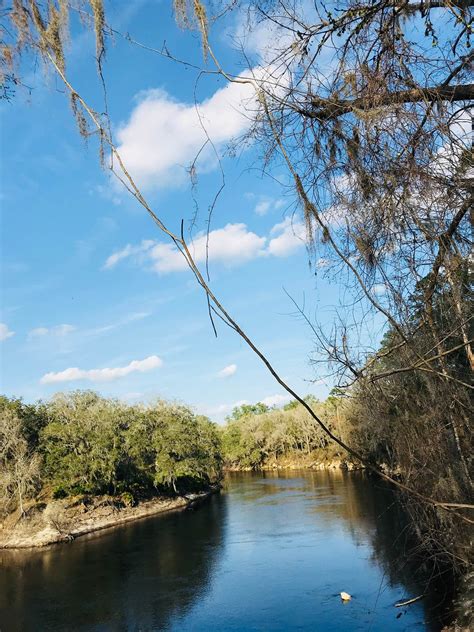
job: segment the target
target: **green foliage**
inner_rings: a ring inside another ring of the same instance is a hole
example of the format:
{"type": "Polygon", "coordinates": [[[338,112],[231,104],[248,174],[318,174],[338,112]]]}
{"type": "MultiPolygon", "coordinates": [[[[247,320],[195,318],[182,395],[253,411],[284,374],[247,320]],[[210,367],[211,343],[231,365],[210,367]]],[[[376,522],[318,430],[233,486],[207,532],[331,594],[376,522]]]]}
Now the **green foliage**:
{"type": "Polygon", "coordinates": [[[132,507],[136,504],[135,499],[132,493],[128,492],[123,492],[120,496],[120,500],[122,501],[124,505],[128,507],[132,507]]]}
{"type": "Polygon", "coordinates": [[[187,407],[160,401],[152,406],[130,406],[113,399],[106,399],[91,391],[78,391],[65,394],[57,394],[48,404],[28,405],[17,399],[0,398],[0,474],[5,495],[2,506],[7,512],[38,490],[40,481],[44,487],[50,489],[54,498],[62,498],[72,494],[110,494],[119,496],[125,505],[132,505],[141,497],[167,491],[171,493],[201,490],[220,480],[222,463],[220,435],[215,425],[205,417],[196,415],[187,407]]]}
{"type": "MultiPolygon", "coordinates": [[[[222,447],[225,461],[228,466],[243,469],[257,469],[270,460],[276,460],[282,457],[303,455],[310,456],[318,452],[318,458],[324,453],[330,459],[340,452],[328,443],[327,436],[311,417],[306,409],[296,401],[292,401],[281,409],[262,409],[260,404],[236,408],[222,431],[222,447]]],[[[342,429],[337,426],[338,418],[334,406],[321,403],[311,395],[304,399],[328,421],[329,426],[337,431],[342,429]]]]}
{"type": "Polygon", "coordinates": [[[128,429],[125,438],[127,449],[140,474],[140,479],[147,484],[172,489],[176,491],[204,486],[219,479],[221,467],[220,440],[214,424],[204,417],[194,415],[187,407],[176,404],[172,405],[159,401],[154,407],[143,411],[128,429]]]}
{"type": "Polygon", "coordinates": [[[224,457],[227,464],[241,468],[257,469],[261,464],[263,459],[263,455],[259,447],[255,437],[248,428],[248,424],[242,423],[241,419],[246,419],[242,418],[229,421],[222,434],[222,445],[224,457]]]}
{"type": "Polygon", "coordinates": [[[256,404],[243,404],[234,408],[230,417],[230,419],[234,419],[237,420],[245,416],[262,414],[270,410],[269,407],[261,402],[257,402],[256,404]]]}
{"type": "Polygon", "coordinates": [[[62,488],[69,493],[116,493],[119,481],[118,473],[127,456],[124,450],[122,433],[130,422],[132,413],[129,408],[118,402],[104,399],[89,391],[77,392],[56,395],[47,407],[49,419],[49,423],[41,432],[40,448],[44,456],[44,469],[46,477],[56,486],[62,488]]]}
{"type": "Polygon", "coordinates": [[[159,489],[171,489],[175,492],[202,488],[219,479],[221,468],[219,437],[214,425],[206,418],[197,416],[184,406],[160,401],[150,408],[127,406],[117,401],[104,399],[91,392],[78,392],[56,396],[49,406],[51,421],[42,433],[42,448],[45,455],[45,471],[54,484],[71,493],[147,493],[159,489]]]}
{"type": "Polygon", "coordinates": [[[16,414],[20,422],[20,430],[21,434],[28,444],[29,450],[35,450],[38,446],[40,430],[48,423],[47,417],[46,408],[41,402],[35,405],[26,404],[19,398],[9,398],[0,395],[0,414],[6,410],[11,410],[16,414]]]}

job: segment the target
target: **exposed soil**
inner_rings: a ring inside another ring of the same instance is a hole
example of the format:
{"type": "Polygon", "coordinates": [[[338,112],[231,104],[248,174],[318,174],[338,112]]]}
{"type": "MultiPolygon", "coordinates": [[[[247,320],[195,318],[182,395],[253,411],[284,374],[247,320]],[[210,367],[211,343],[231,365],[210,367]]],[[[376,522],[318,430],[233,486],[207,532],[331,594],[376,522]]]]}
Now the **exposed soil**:
{"type": "Polygon", "coordinates": [[[18,511],[8,516],[0,525],[0,548],[23,548],[42,547],[57,543],[70,541],[83,535],[149,516],[173,510],[184,509],[202,501],[218,489],[214,489],[210,491],[171,498],[167,497],[157,497],[140,503],[134,506],[126,506],[120,499],[106,496],[95,497],[87,496],[73,497],[45,502],[33,502],[27,507],[22,517],[18,511]]]}

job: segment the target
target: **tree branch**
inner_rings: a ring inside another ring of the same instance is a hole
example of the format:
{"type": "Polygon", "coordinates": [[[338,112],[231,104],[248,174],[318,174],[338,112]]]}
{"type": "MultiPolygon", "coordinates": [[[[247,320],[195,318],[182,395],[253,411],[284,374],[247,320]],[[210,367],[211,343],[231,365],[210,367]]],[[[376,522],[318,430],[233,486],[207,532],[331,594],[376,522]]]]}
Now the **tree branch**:
{"type": "Polygon", "coordinates": [[[409,89],[396,92],[390,92],[377,95],[360,97],[354,99],[334,100],[313,96],[311,100],[311,106],[316,109],[301,109],[297,111],[305,116],[322,121],[333,119],[348,113],[360,110],[366,111],[378,108],[409,103],[415,103],[422,102],[433,103],[437,101],[465,101],[474,99],[474,84],[460,84],[462,85],[450,86],[442,85],[424,88],[409,89]]]}

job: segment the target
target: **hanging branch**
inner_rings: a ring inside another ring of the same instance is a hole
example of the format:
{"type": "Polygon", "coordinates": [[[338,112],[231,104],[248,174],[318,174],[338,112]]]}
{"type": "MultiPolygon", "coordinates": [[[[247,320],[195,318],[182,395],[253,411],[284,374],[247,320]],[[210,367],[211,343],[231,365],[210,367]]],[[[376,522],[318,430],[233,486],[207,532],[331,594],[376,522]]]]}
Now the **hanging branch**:
{"type": "Polygon", "coordinates": [[[386,474],[383,470],[366,459],[357,451],[348,445],[335,435],[319,417],[305,399],[292,389],[279,374],[265,355],[232,317],[216,296],[200,271],[191,254],[183,234],[179,236],[173,233],[153,211],[126,168],[118,151],[112,140],[102,125],[99,117],[72,86],[63,71],[57,64],[53,56],[48,51],[47,56],[64,84],[71,94],[75,94],[77,99],[99,132],[104,135],[105,140],[114,158],[117,162],[124,177],[112,166],[111,170],[144,208],[157,226],[165,235],[169,237],[185,259],[196,280],[204,291],[210,302],[215,313],[220,316],[221,320],[236,332],[259,358],[280,386],[306,409],[312,418],[326,434],[329,438],[369,469],[396,487],[418,498],[419,500],[447,511],[467,523],[474,524],[473,520],[455,510],[460,509],[474,509],[474,505],[466,503],[454,503],[436,500],[421,493],[386,474]]]}

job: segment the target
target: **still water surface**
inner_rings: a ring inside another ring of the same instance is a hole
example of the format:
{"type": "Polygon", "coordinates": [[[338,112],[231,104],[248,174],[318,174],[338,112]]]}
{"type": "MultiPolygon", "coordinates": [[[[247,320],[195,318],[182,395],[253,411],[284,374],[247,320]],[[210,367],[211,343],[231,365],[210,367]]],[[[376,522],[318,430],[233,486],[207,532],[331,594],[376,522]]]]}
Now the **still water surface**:
{"type": "Polygon", "coordinates": [[[440,630],[433,607],[441,598],[431,590],[427,598],[404,609],[394,607],[395,602],[418,595],[427,589],[420,579],[416,580],[413,562],[407,564],[403,522],[392,495],[383,486],[359,473],[334,472],[251,473],[228,476],[225,491],[196,510],[158,516],[41,551],[0,551],[0,632],[163,630],[211,632],[216,631],[370,631],[375,632],[440,630]],[[343,604],[337,594],[344,589],[353,595],[352,601],[343,604]]]}

